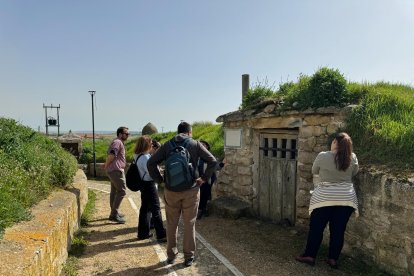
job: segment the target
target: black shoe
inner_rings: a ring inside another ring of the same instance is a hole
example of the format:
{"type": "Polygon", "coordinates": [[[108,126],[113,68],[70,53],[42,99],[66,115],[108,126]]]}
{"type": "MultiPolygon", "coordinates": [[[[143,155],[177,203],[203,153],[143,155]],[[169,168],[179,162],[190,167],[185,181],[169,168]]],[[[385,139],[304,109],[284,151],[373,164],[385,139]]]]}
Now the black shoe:
{"type": "Polygon", "coordinates": [[[113,216],[111,215],[108,219],[111,221],[117,222],[119,224],[125,224],[125,222],[126,222],[124,218],[118,215],[113,216]]]}
{"type": "Polygon", "coordinates": [[[299,256],[295,258],[296,261],[307,264],[311,266],[314,266],[315,264],[315,258],[314,258],[307,256],[299,256]]]}
{"type": "Polygon", "coordinates": [[[157,238],[157,242],[159,243],[163,243],[167,242],[167,238],[165,237],[161,237],[163,238],[157,238]]]}
{"type": "Polygon", "coordinates": [[[153,233],[151,233],[146,236],[142,237],[138,237],[138,240],[145,240],[150,238],[153,237],[153,233]]]}
{"type": "Polygon", "coordinates": [[[193,262],[194,262],[194,258],[192,256],[191,258],[185,259],[184,265],[187,267],[192,266],[193,262]]]}
{"type": "Polygon", "coordinates": [[[197,220],[200,220],[201,219],[203,215],[203,211],[200,209],[198,209],[197,216],[197,220]]]}
{"type": "MultiPolygon", "coordinates": [[[[125,216],[126,215],[122,213],[118,213],[118,215],[119,217],[124,218],[125,216]]],[[[117,215],[113,215],[111,214],[108,219],[110,220],[116,217],[117,215]]]]}
{"type": "Polygon", "coordinates": [[[171,258],[167,258],[167,264],[174,264],[175,262],[175,258],[169,259],[171,258]]]}
{"type": "Polygon", "coordinates": [[[330,267],[334,269],[338,269],[339,267],[337,261],[334,259],[327,259],[326,262],[330,267]]]}

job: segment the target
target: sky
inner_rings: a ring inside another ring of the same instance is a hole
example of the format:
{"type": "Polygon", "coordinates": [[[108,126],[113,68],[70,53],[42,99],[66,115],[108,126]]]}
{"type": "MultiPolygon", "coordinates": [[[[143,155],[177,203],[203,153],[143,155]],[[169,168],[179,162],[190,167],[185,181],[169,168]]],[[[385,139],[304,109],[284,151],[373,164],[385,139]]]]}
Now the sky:
{"type": "MultiPolygon", "coordinates": [[[[241,102],[241,74],[250,74],[250,85],[266,80],[277,88],[280,83],[297,80],[300,74],[311,75],[322,66],[338,69],[349,81],[366,82],[388,81],[414,86],[414,0],[353,0],[341,1],[323,0],[303,1],[255,0],[216,0],[200,1],[194,0],[124,1],[94,0],[46,1],[0,0],[0,117],[12,118],[27,126],[45,131],[45,114],[43,105],[60,105],[60,132],[92,130],[92,99],[88,91],[96,91],[94,105],[95,130],[115,131],[119,126],[127,126],[133,131],[139,131],[150,121],[160,131],[174,131],[181,119],[192,123],[198,121],[215,121],[218,116],[238,109],[241,102]]],[[[56,109],[48,109],[48,115],[57,117],[56,109]]]]}

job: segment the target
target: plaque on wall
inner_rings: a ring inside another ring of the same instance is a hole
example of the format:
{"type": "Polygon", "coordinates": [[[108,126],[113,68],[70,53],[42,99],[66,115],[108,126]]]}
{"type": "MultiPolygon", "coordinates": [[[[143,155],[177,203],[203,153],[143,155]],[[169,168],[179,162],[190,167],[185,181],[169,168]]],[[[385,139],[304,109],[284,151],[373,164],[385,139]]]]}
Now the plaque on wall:
{"type": "Polygon", "coordinates": [[[241,148],[241,144],[242,130],[240,129],[224,129],[224,147],[227,148],[241,148]]]}

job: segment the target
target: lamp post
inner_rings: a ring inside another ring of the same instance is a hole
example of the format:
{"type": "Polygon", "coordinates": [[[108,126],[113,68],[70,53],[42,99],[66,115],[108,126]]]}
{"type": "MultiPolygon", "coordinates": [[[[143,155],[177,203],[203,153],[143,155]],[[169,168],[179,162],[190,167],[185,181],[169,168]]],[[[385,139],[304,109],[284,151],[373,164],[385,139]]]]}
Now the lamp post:
{"type": "Polygon", "coordinates": [[[96,92],[97,91],[87,91],[91,94],[92,104],[92,121],[93,139],[93,155],[94,173],[94,177],[96,177],[96,160],[95,143],[95,136],[94,119],[94,96],[96,92]]]}

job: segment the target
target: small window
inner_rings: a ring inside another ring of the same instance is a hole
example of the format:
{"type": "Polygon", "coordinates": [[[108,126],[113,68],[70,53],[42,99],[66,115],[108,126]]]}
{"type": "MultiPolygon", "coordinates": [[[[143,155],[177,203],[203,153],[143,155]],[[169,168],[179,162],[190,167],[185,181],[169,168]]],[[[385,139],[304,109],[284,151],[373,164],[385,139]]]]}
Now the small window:
{"type": "Polygon", "coordinates": [[[273,138],[272,139],[272,150],[273,148],[272,152],[272,156],[274,157],[277,157],[277,139],[273,138]]]}
{"type": "Polygon", "coordinates": [[[291,142],[291,159],[296,159],[296,140],[292,139],[291,142]]]}
{"type": "Polygon", "coordinates": [[[282,159],[286,158],[286,151],[287,139],[282,139],[282,148],[281,146],[282,153],[281,158],[284,158],[282,159]]]}

